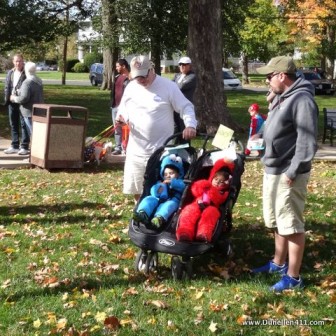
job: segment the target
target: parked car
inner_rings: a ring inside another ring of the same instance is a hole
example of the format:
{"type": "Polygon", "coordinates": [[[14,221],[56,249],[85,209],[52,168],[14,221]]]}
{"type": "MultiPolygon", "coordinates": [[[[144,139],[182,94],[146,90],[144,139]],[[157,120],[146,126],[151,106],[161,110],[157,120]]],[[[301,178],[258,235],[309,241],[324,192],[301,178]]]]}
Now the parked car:
{"type": "Polygon", "coordinates": [[[47,64],[39,62],[40,63],[36,63],[36,70],[39,71],[47,71],[49,70],[49,66],[47,64]]]}
{"type": "Polygon", "coordinates": [[[103,73],[104,67],[103,69],[103,64],[99,63],[95,63],[91,65],[90,70],[89,79],[93,87],[94,86],[101,85],[103,81],[103,73]]]}
{"type": "Polygon", "coordinates": [[[320,74],[313,71],[305,70],[301,70],[299,71],[298,72],[298,76],[304,77],[305,79],[309,81],[314,85],[315,89],[315,94],[328,94],[333,95],[335,92],[335,86],[333,82],[327,79],[323,79],[320,74]]]}
{"type": "Polygon", "coordinates": [[[224,90],[242,90],[242,86],[241,82],[237,76],[229,69],[225,68],[222,68],[222,72],[224,85],[224,90]]]}
{"type": "Polygon", "coordinates": [[[52,64],[54,65],[50,65],[49,68],[50,71],[57,71],[58,69],[58,65],[56,64],[52,64]]]}

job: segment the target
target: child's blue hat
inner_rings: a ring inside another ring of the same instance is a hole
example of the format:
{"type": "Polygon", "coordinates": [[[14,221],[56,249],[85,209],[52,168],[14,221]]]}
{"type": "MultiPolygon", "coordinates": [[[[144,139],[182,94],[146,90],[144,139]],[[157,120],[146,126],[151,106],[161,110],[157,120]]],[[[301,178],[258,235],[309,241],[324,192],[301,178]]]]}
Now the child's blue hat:
{"type": "Polygon", "coordinates": [[[163,158],[161,165],[161,167],[160,174],[163,179],[164,175],[164,171],[166,167],[176,169],[178,170],[180,179],[181,178],[183,178],[184,174],[183,162],[182,161],[181,157],[175,155],[175,154],[171,154],[163,158]]]}

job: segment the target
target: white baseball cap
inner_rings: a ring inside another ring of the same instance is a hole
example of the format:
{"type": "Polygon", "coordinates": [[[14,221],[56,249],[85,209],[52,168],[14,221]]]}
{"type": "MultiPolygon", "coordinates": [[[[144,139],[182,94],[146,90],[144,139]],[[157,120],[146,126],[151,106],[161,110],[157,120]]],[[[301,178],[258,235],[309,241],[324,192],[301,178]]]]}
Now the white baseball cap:
{"type": "Polygon", "coordinates": [[[152,65],[148,57],[141,55],[133,58],[130,63],[131,70],[131,74],[132,78],[135,78],[141,76],[147,76],[148,72],[152,67],[152,65]]]}
{"type": "Polygon", "coordinates": [[[178,64],[190,64],[192,63],[190,58],[185,56],[186,57],[182,57],[179,61],[178,64]]]}

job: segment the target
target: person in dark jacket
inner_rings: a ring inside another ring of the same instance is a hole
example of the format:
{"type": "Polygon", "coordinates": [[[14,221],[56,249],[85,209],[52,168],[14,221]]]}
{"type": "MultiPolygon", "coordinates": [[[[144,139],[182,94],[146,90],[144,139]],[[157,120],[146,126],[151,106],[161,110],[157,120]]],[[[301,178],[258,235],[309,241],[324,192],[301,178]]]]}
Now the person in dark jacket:
{"type": "Polygon", "coordinates": [[[32,131],[32,114],[33,104],[43,103],[43,89],[42,80],[36,76],[36,64],[28,61],[25,65],[25,70],[26,78],[22,84],[20,91],[17,95],[11,95],[10,100],[14,103],[20,104],[20,110],[23,117],[29,133],[30,138],[31,137],[32,131]]]}
{"type": "MultiPolygon", "coordinates": [[[[196,76],[192,69],[192,62],[189,57],[185,56],[179,60],[179,66],[180,72],[175,75],[173,80],[178,86],[185,97],[193,104],[193,99],[196,86],[196,76]]],[[[184,125],[183,121],[178,113],[174,114],[175,129],[175,133],[183,131],[184,125]]]]}
{"type": "Polygon", "coordinates": [[[13,57],[14,68],[10,70],[7,74],[5,82],[5,86],[4,99],[5,97],[4,105],[8,107],[9,120],[11,131],[11,147],[4,150],[4,154],[14,154],[27,155],[29,152],[30,137],[23,117],[20,112],[20,106],[18,103],[14,103],[10,101],[10,96],[19,92],[23,82],[26,78],[24,70],[24,62],[22,54],[15,54],[13,57]],[[21,127],[21,146],[20,143],[20,125],[21,127]]]}
{"type": "Polygon", "coordinates": [[[307,187],[313,160],[317,147],[317,128],[318,108],[314,99],[314,86],[305,79],[296,77],[296,67],[292,58],[287,56],[279,56],[271,59],[267,65],[257,69],[258,73],[266,75],[270,87],[275,96],[271,103],[267,120],[263,133],[263,137],[265,141],[265,153],[262,159],[264,167],[263,196],[263,213],[266,227],[274,231],[275,251],[274,258],[265,265],[252,270],[253,273],[275,273],[282,274],[282,279],[269,289],[278,293],[288,289],[303,288],[303,282],[300,272],[304,252],[305,240],[305,228],[303,214],[306,199],[307,187]]]}

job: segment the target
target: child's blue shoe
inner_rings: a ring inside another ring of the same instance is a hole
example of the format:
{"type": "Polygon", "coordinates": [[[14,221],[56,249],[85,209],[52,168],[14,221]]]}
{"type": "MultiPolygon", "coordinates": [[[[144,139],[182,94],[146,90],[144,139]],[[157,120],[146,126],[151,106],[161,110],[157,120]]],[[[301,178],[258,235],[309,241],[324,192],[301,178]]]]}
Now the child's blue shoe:
{"type": "Polygon", "coordinates": [[[300,276],[298,280],[286,274],[282,276],[281,280],[271,287],[270,288],[271,291],[277,292],[281,292],[285,290],[294,289],[300,289],[304,287],[302,278],[300,276]]]}
{"type": "Polygon", "coordinates": [[[258,268],[255,268],[250,271],[254,274],[263,273],[275,273],[286,274],[288,269],[288,264],[286,263],[283,265],[278,265],[273,262],[274,261],[269,261],[268,263],[258,268]]]}

